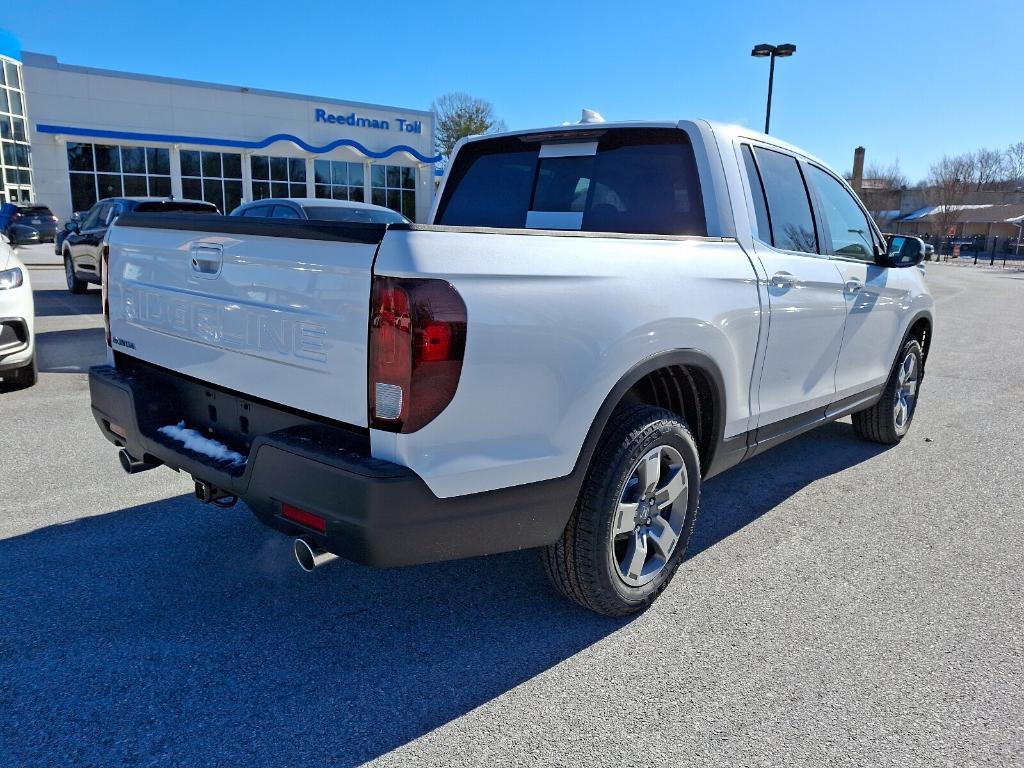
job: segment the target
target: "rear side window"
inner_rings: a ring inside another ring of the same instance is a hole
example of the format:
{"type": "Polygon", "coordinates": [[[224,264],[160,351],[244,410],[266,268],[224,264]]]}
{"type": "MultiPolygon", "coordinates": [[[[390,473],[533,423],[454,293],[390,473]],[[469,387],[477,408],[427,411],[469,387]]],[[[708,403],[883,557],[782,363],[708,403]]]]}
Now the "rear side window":
{"type": "Polygon", "coordinates": [[[772,244],[779,249],[812,253],[819,253],[817,238],[808,193],[798,164],[795,157],[757,146],[754,153],[767,199],[772,237],[772,244]]]}
{"type": "Polygon", "coordinates": [[[603,232],[705,236],[707,232],[694,152],[685,133],[674,129],[616,129],[588,135],[586,141],[557,144],[512,137],[470,143],[461,150],[438,208],[438,224],[503,228],[545,228],[603,232]]]}
{"type": "Polygon", "coordinates": [[[742,147],[742,155],[755,210],[758,238],[765,242],[771,242],[771,231],[764,189],[750,146],[745,143],[742,147]]]}

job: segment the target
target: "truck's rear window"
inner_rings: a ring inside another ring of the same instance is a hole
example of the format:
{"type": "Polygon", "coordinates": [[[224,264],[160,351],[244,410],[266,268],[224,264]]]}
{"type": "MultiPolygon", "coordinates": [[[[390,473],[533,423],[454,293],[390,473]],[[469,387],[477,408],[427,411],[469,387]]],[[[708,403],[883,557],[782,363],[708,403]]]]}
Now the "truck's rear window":
{"type": "Polygon", "coordinates": [[[668,235],[707,235],[707,230],[694,153],[686,134],[679,129],[608,129],[596,136],[591,132],[575,142],[564,142],[574,134],[568,133],[539,140],[515,136],[470,142],[460,150],[439,205],[436,222],[444,225],[504,228],[535,228],[668,235]]]}

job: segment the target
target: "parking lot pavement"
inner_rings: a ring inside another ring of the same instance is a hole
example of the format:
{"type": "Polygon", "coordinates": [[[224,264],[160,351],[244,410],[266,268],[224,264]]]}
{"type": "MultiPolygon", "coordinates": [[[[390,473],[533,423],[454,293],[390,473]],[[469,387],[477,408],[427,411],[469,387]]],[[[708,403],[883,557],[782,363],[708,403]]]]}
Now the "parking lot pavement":
{"type": "Polygon", "coordinates": [[[654,608],[630,621],[609,621],[554,597],[532,552],[381,572],[341,562],[306,576],[291,561],[288,540],[259,526],[244,509],[204,509],[190,497],[190,480],[163,469],[127,477],[89,415],[85,369],[104,355],[98,291],[73,297],[63,291],[60,269],[35,270],[41,374],[36,388],[0,395],[0,765],[351,765],[374,759],[379,765],[1020,765],[1024,759],[1024,525],[1022,509],[1024,338],[1024,274],[935,265],[928,269],[940,313],[919,412],[906,442],[889,450],[855,440],[849,423],[833,424],[775,449],[707,483],[689,559],[654,608]]]}
{"type": "Polygon", "coordinates": [[[18,246],[17,253],[20,259],[28,266],[50,266],[62,264],[62,257],[56,254],[53,243],[40,243],[35,245],[23,246],[18,246]]]}

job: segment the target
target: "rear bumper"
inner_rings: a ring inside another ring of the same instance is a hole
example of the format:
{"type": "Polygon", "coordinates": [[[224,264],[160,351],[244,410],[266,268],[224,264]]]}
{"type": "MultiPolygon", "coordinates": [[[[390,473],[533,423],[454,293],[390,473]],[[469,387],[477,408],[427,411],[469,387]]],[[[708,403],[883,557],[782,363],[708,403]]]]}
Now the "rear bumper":
{"type": "MultiPolygon", "coordinates": [[[[261,522],[290,535],[306,534],[333,553],[362,564],[385,567],[432,562],[540,546],[553,542],[562,533],[580,484],[574,477],[443,500],[433,495],[421,478],[407,468],[371,457],[367,434],[328,424],[311,422],[309,417],[295,417],[295,423],[254,437],[248,446],[231,445],[248,455],[244,470],[227,471],[204,457],[165,440],[157,431],[160,426],[175,423],[183,414],[196,412],[192,403],[182,402],[212,388],[159,369],[125,374],[110,366],[92,367],[89,376],[92,410],[99,427],[109,441],[126,449],[134,458],[163,463],[243,499],[261,522]],[[326,522],[326,535],[303,527],[280,516],[284,503],[321,516],[326,522]],[[123,437],[111,430],[111,423],[125,433],[123,437]]],[[[273,409],[271,404],[259,404],[258,408],[273,409]]],[[[225,392],[220,402],[233,395],[225,392]]]]}

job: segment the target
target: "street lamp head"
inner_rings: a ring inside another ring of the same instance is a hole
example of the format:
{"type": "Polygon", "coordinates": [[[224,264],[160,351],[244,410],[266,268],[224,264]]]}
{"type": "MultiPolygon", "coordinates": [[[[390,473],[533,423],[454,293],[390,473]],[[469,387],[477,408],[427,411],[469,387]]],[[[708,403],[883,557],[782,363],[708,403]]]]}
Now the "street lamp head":
{"type": "Polygon", "coordinates": [[[782,44],[775,47],[775,55],[778,57],[787,57],[792,55],[796,50],[796,46],[793,44],[782,44]]]}
{"type": "Polygon", "coordinates": [[[774,46],[767,44],[757,44],[752,50],[751,55],[754,57],[769,57],[775,50],[774,46]]]}

